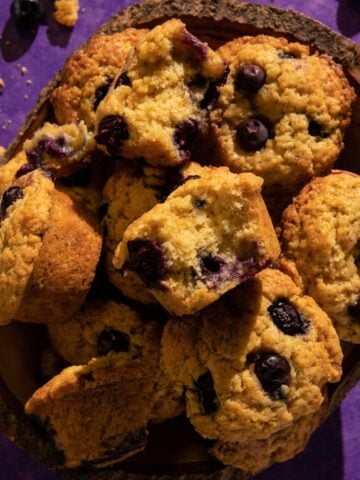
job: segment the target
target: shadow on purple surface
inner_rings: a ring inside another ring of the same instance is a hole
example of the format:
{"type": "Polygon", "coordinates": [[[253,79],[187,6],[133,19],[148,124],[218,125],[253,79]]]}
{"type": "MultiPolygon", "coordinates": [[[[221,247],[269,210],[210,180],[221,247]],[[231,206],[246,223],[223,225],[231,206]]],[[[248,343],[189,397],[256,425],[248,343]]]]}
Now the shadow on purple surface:
{"type": "Polygon", "coordinates": [[[310,441],[306,450],[293,459],[285,463],[275,465],[266,471],[256,476],[253,480],[342,480],[344,472],[343,465],[343,450],[342,431],[341,414],[338,408],[327,421],[315,432],[310,441]]]}
{"type": "Polygon", "coordinates": [[[70,39],[73,28],[69,28],[59,24],[53,18],[54,8],[54,4],[53,0],[45,0],[43,1],[46,14],[47,32],[47,36],[49,41],[52,46],[58,46],[64,48],[67,46],[70,39]]]}
{"type": "Polygon", "coordinates": [[[1,35],[1,51],[3,59],[7,62],[11,62],[16,60],[26,53],[26,52],[31,46],[36,37],[37,32],[39,28],[34,28],[33,30],[21,31],[15,24],[14,20],[10,16],[6,23],[1,35]]]}
{"type": "Polygon", "coordinates": [[[339,0],[339,5],[337,11],[337,25],[340,32],[344,35],[351,37],[355,35],[360,32],[360,0],[339,0]]]}

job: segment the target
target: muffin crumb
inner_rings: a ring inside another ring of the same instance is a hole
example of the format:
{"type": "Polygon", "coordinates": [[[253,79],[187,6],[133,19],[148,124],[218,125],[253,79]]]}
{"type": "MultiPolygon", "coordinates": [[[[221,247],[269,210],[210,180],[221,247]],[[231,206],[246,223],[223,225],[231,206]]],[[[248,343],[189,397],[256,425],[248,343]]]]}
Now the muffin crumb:
{"type": "Polygon", "coordinates": [[[67,27],[74,27],[78,19],[79,4],[79,0],[55,0],[54,7],[55,5],[55,12],[53,16],[56,21],[61,24],[67,27]]]}

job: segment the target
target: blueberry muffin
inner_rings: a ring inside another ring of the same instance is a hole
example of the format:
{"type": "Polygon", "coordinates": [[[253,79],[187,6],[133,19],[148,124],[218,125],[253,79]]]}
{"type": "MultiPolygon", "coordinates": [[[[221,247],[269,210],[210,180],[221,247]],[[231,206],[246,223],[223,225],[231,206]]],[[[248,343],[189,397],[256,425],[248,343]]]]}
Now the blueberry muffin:
{"type": "Polygon", "coordinates": [[[341,339],[355,343],[360,343],[360,196],[360,176],[345,172],[339,172],[314,180],[305,187],[283,214],[282,224],[282,241],[285,257],[282,262],[304,288],[316,301],[331,318],[341,339]]]}
{"type": "Polygon", "coordinates": [[[229,64],[230,72],[226,84],[221,87],[217,105],[211,116],[212,123],[217,143],[217,160],[237,173],[250,171],[263,178],[265,199],[273,207],[294,193],[311,178],[329,170],[337,158],[343,146],[344,129],[350,121],[351,103],[355,96],[340,66],[333,62],[328,56],[310,52],[310,47],[296,43],[289,43],[287,39],[261,36],[238,38],[220,47],[218,51],[229,64]]]}
{"type": "Polygon", "coordinates": [[[187,415],[198,432],[207,438],[222,442],[238,443],[248,452],[248,444],[252,442],[265,445],[272,435],[291,426],[303,416],[317,414],[324,401],[324,387],[329,382],[337,382],[341,375],[342,354],[338,338],[330,320],[311,298],[304,295],[288,276],[275,269],[265,269],[254,278],[230,292],[217,302],[204,310],[195,318],[175,319],[166,324],[162,344],[162,367],[179,392],[185,387],[187,415]]]}
{"type": "Polygon", "coordinates": [[[29,322],[50,322],[61,321],[72,315],[82,304],[94,278],[95,270],[100,254],[102,241],[97,221],[87,211],[76,204],[67,196],[54,188],[54,184],[45,171],[38,169],[19,178],[3,194],[1,199],[0,248],[0,323],[5,324],[14,319],[29,322]]]}
{"type": "Polygon", "coordinates": [[[187,179],[206,174],[207,170],[194,162],[188,164],[180,169],[163,169],[149,166],[140,162],[136,163],[132,162],[121,169],[107,181],[104,191],[104,200],[107,207],[107,212],[104,218],[104,222],[106,234],[106,268],[109,279],[124,295],[145,304],[155,302],[154,297],[149,293],[140,277],[130,270],[117,270],[113,265],[113,260],[115,249],[121,240],[126,229],[131,223],[153,207],[167,198],[168,194],[187,179]]]}
{"type": "Polygon", "coordinates": [[[165,309],[177,315],[181,315],[194,313],[214,301],[227,291],[253,275],[277,258],[280,252],[277,238],[260,193],[262,180],[252,174],[231,174],[227,168],[208,168],[208,173],[205,177],[189,179],[172,193],[164,203],[157,205],[132,223],[125,231],[121,242],[115,252],[113,263],[116,269],[133,271],[140,277],[151,293],[165,309]]]}
{"type": "Polygon", "coordinates": [[[175,166],[189,160],[196,140],[206,128],[207,118],[206,113],[216,98],[216,86],[224,81],[226,70],[224,62],[220,56],[186,30],[185,26],[180,20],[172,19],[154,28],[139,41],[130,54],[122,71],[99,106],[96,113],[96,141],[111,154],[120,154],[129,159],[144,158],[146,162],[155,166],[175,166]]]}
{"type": "Polygon", "coordinates": [[[106,94],[113,80],[124,66],[127,55],[133,46],[143,37],[148,30],[129,28],[120,32],[109,35],[102,34],[93,36],[85,46],[75,52],[69,59],[63,69],[59,85],[51,94],[51,100],[57,121],[61,124],[76,122],[83,120],[89,129],[93,131],[96,111],[99,104],[106,94]]]}
{"type": "Polygon", "coordinates": [[[304,450],[313,432],[317,429],[324,418],[327,404],[325,401],[320,410],[312,414],[306,415],[293,422],[290,426],[276,432],[266,439],[246,441],[246,445],[240,443],[222,442],[216,442],[210,451],[221,462],[254,474],[266,468],[273,463],[278,462],[283,462],[292,458],[299,453],[304,450]]]}
{"type": "MultiPolygon", "coordinates": [[[[117,352],[119,343],[115,339],[115,335],[102,339],[101,344],[108,354],[92,360],[88,365],[71,367],[64,370],[47,384],[35,392],[26,405],[26,412],[39,419],[51,434],[57,448],[62,454],[63,463],[67,467],[85,466],[91,464],[111,463],[120,461],[144,448],[146,443],[148,423],[162,421],[180,413],[182,409],[180,398],[175,395],[159,367],[159,359],[161,332],[161,326],[153,321],[143,325],[143,348],[139,349],[138,356],[133,356],[126,352],[117,352]]],[[[136,328],[136,335],[140,335],[140,331],[136,328]]]]}

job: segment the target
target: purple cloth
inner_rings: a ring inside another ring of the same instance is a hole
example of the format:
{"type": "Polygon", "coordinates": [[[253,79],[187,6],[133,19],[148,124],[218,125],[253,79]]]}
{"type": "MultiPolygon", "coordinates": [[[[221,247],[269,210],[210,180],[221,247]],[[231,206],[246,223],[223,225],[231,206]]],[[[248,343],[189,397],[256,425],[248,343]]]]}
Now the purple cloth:
{"type": "MultiPolygon", "coordinates": [[[[80,0],[82,7],[79,21],[73,30],[64,29],[49,18],[48,25],[41,25],[33,37],[20,36],[9,16],[10,0],[0,0],[0,28],[1,34],[0,77],[5,81],[5,87],[0,99],[0,145],[7,146],[24,120],[26,115],[32,108],[40,91],[60,68],[70,53],[82,44],[87,37],[115,12],[135,2],[127,0],[80,0]]],[[[314,435],[306,451],[293,460],[273,467],[256,477],[259,480],[360,480],[360,458],[358,444],[358,437],[360,433],[360,384],[358,384],[335,413],[314,435]]],[[[321,21],[336,30],[360,43],[360,0],[259,0],[258,3],[297,10],[321,21]]],[[[46,471],[4,438],[0,436],[0,480],[57,480],[55,476],[46,471]]],[[[43,0],[48,6],[52,0],[43,0]]]]}

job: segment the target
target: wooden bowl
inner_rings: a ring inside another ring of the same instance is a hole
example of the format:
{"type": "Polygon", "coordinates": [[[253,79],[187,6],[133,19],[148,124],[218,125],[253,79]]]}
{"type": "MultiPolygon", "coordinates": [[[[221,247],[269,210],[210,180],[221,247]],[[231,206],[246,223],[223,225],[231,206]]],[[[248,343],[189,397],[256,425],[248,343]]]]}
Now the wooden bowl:
{"type": "MultiPolygon", "coordinates": [[[[205,443],[182,418],[164,423],[151,430],[149,445],[144,452],[127,461],[105,469],[88,472],[77,470],[63,471],[57,467],[54,449],[23,411],[23,404],[35,389],[41,349],[44,339],[42,327],[15,323],[0,329],[0,430],[42,464],[69,479],[76,480],[108,480],[153,478],[162,479],[178,477],[182,478],[235,479],[244,480],[251,476],[243,472],[223,466],[207,454],[205,443]]],[[[358,95],[351,124],[345,136],[345,147],[336,165],[340,169],[347,169],[360,173],[360,166],[355,164],[355,159],[360,158],[360,137],[358,133],[360,124],[360,46],[318,22],[293,11],[242,3],[235,0],[196,0],[189,2],[178,0],[148,0],[138,5],[130,7],[111,18],[98,32],[111,33],[120,31],[127,27],[152,27],[171,17],[181,18],[192,33],[216,47],[236,37],[244,35],[267,34],[282,36],[308,44],[314,48],[331,56],[342,65],[358,95]]],[[[10,158],[21,149],[23,143],[44,121],[54,119],[49,97],[50,93],[58,84],[61,71],[42,92],[36,105],[7,151],[6,158],[10,158]]],[[[344,372],[341,382],[331,387],[328,415],[336,408],[349,390],[360,377],[360,345],[344,344],[344,372]]]]}

